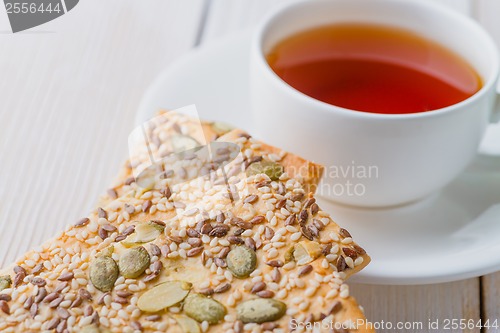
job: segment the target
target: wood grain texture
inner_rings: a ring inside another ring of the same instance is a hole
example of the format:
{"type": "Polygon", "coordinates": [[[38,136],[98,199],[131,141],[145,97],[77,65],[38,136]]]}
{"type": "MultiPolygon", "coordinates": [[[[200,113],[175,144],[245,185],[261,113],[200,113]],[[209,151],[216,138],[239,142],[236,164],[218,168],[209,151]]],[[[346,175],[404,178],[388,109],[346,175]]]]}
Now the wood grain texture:
{"type": "Polygon", "coordinates": [[[176,1],[150,0],[146,2],[129,0],[82,1],[69,13],[47,24],[26,32],[17,34],[10,33],[6,15],[0,17],[0,41],[2,52],[0,56],[0,157],[0,253],[0,266],[5,265],[88,212],[114,176],[127,155],[127,137],[132,127],[137,106],[145,90],[161,69],[193,46],[197,34],[204,0],[176,1]]]}
{"type": "MultiPolygon", "coordinates": [[[[363,306],[368,319],[374,322],[388,321],[393,325],[392,330],[388,325],[383,329],[376,330],[380,332],[406,332],[410,333],[419,332],[444,332],[444,319],[473,319],[476,323],[480,318],[479,278],[466,280],[450,283],[419,286],[389,286],[357,285],[351,286],[351,292],[363,306]],[[421,323],[422,327],[418,326],[411,326],[405,329],[396,329],[398,323],[407,323],[407,325],[417,325],[421,323]],[[439,320],[439,330],[429,328],[429,320],[433,322],[439,320]]],[[[454,332],[480,333],[480,328],[461,330],[450,330],[454,332]]]]}
{"type": "MultiPolygon", "coordinates": [[[[496,321],[497,325],[500,325],[500,273],[495,273],[482,277],[482,316],[484,321],[489,320],[491,325],[496,321]]],[[[485,333],[500,333],[500,327],[491,327],[484,330],[485,333]]]]}

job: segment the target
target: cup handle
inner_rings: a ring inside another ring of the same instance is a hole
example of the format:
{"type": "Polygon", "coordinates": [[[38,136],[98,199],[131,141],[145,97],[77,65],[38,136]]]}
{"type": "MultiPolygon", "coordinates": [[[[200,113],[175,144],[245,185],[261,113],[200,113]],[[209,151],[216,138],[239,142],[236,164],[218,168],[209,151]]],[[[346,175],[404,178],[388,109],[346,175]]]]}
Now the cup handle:
{"type": "Polygon", "coordinates": [[[496,100],[495,102],[493,111],[491,115],[490,122],[493,123],[498,123],[500,120],[500,92],[497,92],[496,96],[496,100]]]}
{"type": "Polygon", "coordinates": [[[498,166],[498,161],[497,161],[500,156],[500,147],[498,144],[500,141],[500,92],[497,92],[496,96],[496,100],[494,102],[494,107],[491,114],[490,119],[490,123],[483,138],[479,148],[479,156],[495,159],[496,169],[498,166]]]}

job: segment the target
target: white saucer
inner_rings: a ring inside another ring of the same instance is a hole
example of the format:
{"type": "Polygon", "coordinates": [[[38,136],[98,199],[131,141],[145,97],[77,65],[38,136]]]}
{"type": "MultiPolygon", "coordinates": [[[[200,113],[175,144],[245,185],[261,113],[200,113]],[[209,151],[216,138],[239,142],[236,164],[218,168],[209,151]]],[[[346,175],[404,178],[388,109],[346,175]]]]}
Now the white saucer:
{"type": "MultiPolygon", "coordinates": [[[[372,257],[372,263],[353,278],[357,282],[381,284],[421,284],[445,282],[474,277],[500,270],[500,155],[500,126],[489,129],[487,142],[482,147],[491,153],[495,152],[497,156],[480,156],[469,169],[439,194],[412,205],[388,209],[364,209],[341,206],[321,199],[321,205],[342,226],[347,228],[372,257]]],[[[252,132],[253,128],[248,90],[248,58],[250,43],[250,31],[233,35],[190,52],[162,73],[148,90],[141,104],[137,118],[138,124],[148,119],[160,108],[174,109],[195,103],[201,116],[206,119],[222,120],[252,132]]]]}

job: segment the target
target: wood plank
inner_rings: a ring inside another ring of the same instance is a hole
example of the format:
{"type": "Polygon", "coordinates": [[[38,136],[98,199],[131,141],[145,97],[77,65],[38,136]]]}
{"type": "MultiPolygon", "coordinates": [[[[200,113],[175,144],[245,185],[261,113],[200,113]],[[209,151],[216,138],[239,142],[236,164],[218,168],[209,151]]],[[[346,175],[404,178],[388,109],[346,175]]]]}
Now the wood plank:
{"type": "Polygon", "coordinates": [[[500,272],[492,274],[482,277],[482,316],[484,321],[490,320],[490,325],[496,324],[494,325],[498,327],[489,327],[484,330],[485,333],[499,333],[500,331],[500,310],[500,272]]]}
{"type": "Polygon", "coordinates": [[[146,88],[165,66],[191,48],[195,41],[205,0],[175,1],[151,0],[147,2],[131,0],[82,1],[69,13],[44,25],[19,34],[11,34],[5,12],[0,10],[0,41],[2,48],[0,59],[0,111],[0,266],[5,265],[88,212],[96,201],[98,194],[103,192],[110,183],[127,155],[127,137],[132,128],[137,106],[146,88]]]}
{"type": "Polygon", "coordinates": [[[475,324],[480,318],[479,278],[451,283],[416,286],[382,286],[354,284],[350,287],[351,292],[364,307],[368,320],[378,323],[390,321],[393,326],[391,330],[386,324],[385,329],[378,329],[377,333],[392,332],[422,333],[427,332],[456,332],[479,333],[479,328],[460,330],[444,330],[445,319],[459,319],[474,320],[475,324]],[[418,326],[411,326],[405,329],[396,329],[398,323],[407,323],[407,325],[422,325],[422,329],[418,326]],[[439,319],[439,330],[429,328],[429,319],[432,323],[439,319]]]}

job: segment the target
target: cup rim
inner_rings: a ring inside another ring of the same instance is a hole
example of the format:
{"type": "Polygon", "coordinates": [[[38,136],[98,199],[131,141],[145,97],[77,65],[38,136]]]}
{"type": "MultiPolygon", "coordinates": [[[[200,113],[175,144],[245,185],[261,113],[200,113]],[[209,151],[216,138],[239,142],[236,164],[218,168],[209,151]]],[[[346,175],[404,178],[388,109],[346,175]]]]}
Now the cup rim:
{"type": "Polygon", "coordinates": [[[336,111],[348,116],[354,116],[378,119],[395,119],[393,120],[419,118],[444,115],[454,111],[481,98],[492,88],[496,91],[496,85],[499,79],[500,56],[499,51],[492,37],[478,22],[467,16],[451,9],[440,3],[428,2],[424,2],[416,0],[405,1],[403,4],[411,3],[419,6],[438,11],[460,21],[470,29],[475,31],[483,36],[488,46],[488,52],[492,53],[493,62],[491,71],[483,85],[478,91],[471,96],[457,103],[442,108],[421,112],[394,114],[388,114],[349,109],[324,102],[314,98],[298,90],[290,85],[275,73],[266,60],[263,50],[263,40],[267,31],[272,23],[287,11],[303,6],[308,6],[320,3],[331,4],[337,2],[356,2],[361,3],[365,2],[373,4],[374,2],[385,3],[396,5],[401,4],[401,1],[393,0],[296,0],[296,1],[279,6],[274,10],[264,17],[254,33],[252,43],[252,53],[255,52],[258,60],[265,69],[264,74],[270,76],[278,85],[282,89],[288,94],[292,94],[304,101],[315,105],[327,112],[336,111]]]}

